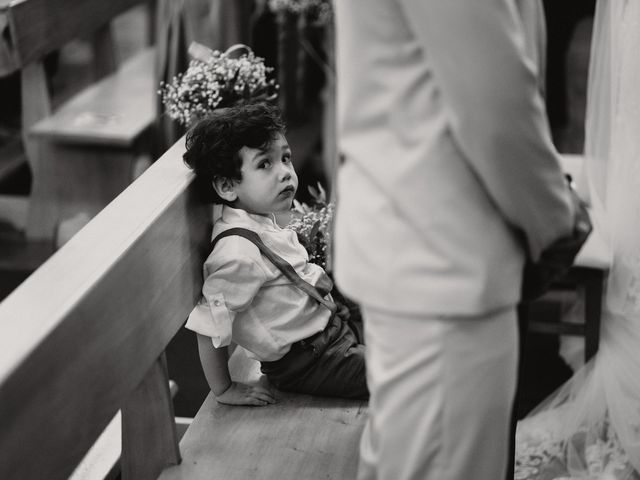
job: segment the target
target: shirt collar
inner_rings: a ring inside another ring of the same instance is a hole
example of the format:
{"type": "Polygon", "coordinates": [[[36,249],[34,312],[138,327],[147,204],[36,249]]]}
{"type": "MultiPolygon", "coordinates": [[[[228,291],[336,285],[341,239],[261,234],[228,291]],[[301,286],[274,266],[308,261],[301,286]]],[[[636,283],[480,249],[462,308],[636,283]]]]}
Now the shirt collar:
{"type": "Polygon", "coordinates": [[[235,225],[242,225],[255,228],[257,225],[263,229],[265,228],[279,230],[280,228],[276,222],[275,215],[273,214],[266,216],[248,213],[244,210],[235,208],[225,205],[222,210],[222,222],[229,223],[235,225]]]}

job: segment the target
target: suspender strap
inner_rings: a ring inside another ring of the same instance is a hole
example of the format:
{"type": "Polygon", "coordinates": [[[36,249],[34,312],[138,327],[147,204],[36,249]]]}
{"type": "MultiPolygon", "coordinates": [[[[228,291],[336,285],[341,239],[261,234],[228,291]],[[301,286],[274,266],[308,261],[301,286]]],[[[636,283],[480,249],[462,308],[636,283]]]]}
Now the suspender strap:
{"type": "Polygon", "coordinates": [[[215,237],[211,243],[211,252],[219,240],[225,237],[234,235],[242,237],[252,242],[259,249],[261,253],[271,261],[293,284],[323,305],[333,313],[337,311],[337,306],[332,302],[324,297],[315,286],[307,282],[299,276],[293,267],[285,260],[267,247],[256,232],[246,229],[237,227],[226,230],[215,237]]]}

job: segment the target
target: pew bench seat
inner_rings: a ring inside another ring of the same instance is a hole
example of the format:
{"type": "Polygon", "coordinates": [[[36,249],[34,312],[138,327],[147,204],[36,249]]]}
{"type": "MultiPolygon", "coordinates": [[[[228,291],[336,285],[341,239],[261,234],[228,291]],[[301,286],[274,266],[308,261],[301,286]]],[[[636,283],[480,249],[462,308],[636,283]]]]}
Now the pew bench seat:
{"type": "Polygon", "coordinates": [[[63,220],[82,213],[91,218],[127,187],[137,175],[149,165],[153,147],[152,130],[156,117],[155,49],[150,46],[134,56],[113,73],[75,95],[52,114],[36,123],[28,133],[33,146],[33,184],[27,230],[28,237],[35,239],[49,239],[54,237],[56,227],[63,220]]]}
{"type": "MultiPolygon", "coordinates": [[[[356,478],[359,441],[366,418],[366,402],[288,393],[276,390],[277,403],[263,407],[241,407],[218,404],[212,393],[208,396],[180,442],[182,464],[166,468],[159,480],[189,480],[210,479],[241,480],[260,479],[299,480],[338,480],[356,478]]],[[[238,346],[229,360],[232,379],[252,383],[263,382],[258,362],[249,358],[244,350],[238,346]]]]}

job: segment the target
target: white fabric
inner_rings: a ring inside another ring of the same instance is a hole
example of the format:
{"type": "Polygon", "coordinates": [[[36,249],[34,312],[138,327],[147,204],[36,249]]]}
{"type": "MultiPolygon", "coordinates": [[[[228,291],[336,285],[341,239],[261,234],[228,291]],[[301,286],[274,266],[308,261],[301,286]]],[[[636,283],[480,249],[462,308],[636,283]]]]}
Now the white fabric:
{"type": "MultiPolygon", "coordinates": [[[[215,347],[227,346],[232,340],[246,349],[255,358],[262,361],[273,361],[280,358],[289,351],[291,344],[323,330],[328,322],[331,312],[293,284],[267,259],[263,256],[255,245],[246,239],[238,236],[230,236],[220,240],[203,265],[204,281],[202,299],[188,318],[185,327],[211,338],[215,347]]],[[[312,284],[327,291],[331,290],[332,282],[322,268],[309,262],[307,253],[292,230],[280,228],[273,218],[250,214],[242,210],[225,206],[222,210],[222,216],[214,225],[212,238],[232,227],[243,227],[258,233],[265,245],[293,266],[300,277],[312,284]]]]}
{"type": "Polygon", "coordinates": [[[540,18],[540,3],[532,0],[352,0],[335,2],[336,18],[337,99],[339,146],[347,161],[339,173],[335,249],[335,270],[338,284],[349,296],[377,308],[392,308],[406,313],[469,314],[491,311],[518,303],[525,244],[535,259],[543,247],[571,230],[572,214],[557,155],[551,143],[539,82],[536,49],[538,39],[524,40],[544,30],[536,26],[540,18]],[[515,230],[524,231],[524,243],[516,235],[515,230]]]}
{"type": "Polygon", "coordinates": [[[369,417],[362,437],[358,480],[503,480],[505,475],[511,405],[515,388],[517,357],[517,324],[515,311],[511,309],[477,318],[404,315],[365,307],[365,358],[367,365],[367,381],[371,391],[369,417]]]}
{"type": "Polygon", "coordinates": [[[604,306],[599,350],[596,357],[533,414],[519,425],[517,447],[517,478],[545,479],[564,478],[591,480],[627,480],[640,478],[640,162],[640,10],[640,3],[636,0],[599,0],[596,11],[589,82],[586,139],[587,175],[597,228],[604,232],[612,258],[604,306]],[[541,464],[531,463],[534,456],[545,459],[541,464]]]}

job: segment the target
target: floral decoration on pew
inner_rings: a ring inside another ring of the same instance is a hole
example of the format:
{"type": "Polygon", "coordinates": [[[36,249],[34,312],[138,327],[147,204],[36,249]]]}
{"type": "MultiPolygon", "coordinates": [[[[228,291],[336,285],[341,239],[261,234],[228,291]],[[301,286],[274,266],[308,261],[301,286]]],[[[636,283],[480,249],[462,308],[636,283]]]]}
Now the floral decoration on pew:
{"type": "Polygon", "coordinates": [[[308,188],[312,198],[311,204],[302,203],[294,199],[294,203],[292,219],[287,227],[296,232],[299,240],[309,254],[309,261],[327,269],[329,247],[331,240],[333,218],[335,207],[333,203],[327,202],[326,193],[322,186],[318,183],[316,188],[309,186],[308,188]]]}
{"type": "Polygon", "coordinates": [[[269,0],[268,5],[269,9],[276,14],[281,13],[290,13],[296,15],[304,15],[308,17],[312,23],[319,25],[325,25],[330,22],[333,17],[333,9],[331,0],[269,0]]]}
{"type": "Polygon", "coordinates": [[[235,45],[223,52],[209,48],[194,42],[189,48],[189,53],[193,57],[186,72],[177,75],[169,82],[161,82],[158,93],[169,117],[188,127],[198,120],[210,114],[217,108],[224,108],[244,100],[274,100],[277,96],[279,86],[269,76],[274,68],[266,66],[262,57],[256,56],[250,47],[240,44],[235,45]]]}

